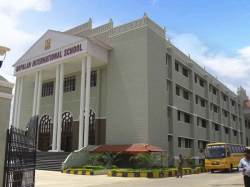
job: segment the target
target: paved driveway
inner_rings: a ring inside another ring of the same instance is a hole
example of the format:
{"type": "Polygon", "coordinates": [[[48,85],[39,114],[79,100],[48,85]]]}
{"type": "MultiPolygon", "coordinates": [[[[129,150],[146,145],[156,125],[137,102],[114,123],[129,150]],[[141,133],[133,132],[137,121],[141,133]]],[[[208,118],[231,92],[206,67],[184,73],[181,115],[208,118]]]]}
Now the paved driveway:
{"type": "Polygon", "coordinates": [[[139,187],[163,187],[167,186],[172,187],[212,187],[217,186],[228,187],[232,186],[237,187],[243,187],[243,179],[242,175],[238,172],[234,171],[230,173],[220,172],[215,172],[214,174],[210,173],[205,173],[193,175],[187,175],[182,178],[176,178],[172,177],[168,178],[153,179],[141,178],[126,178],[118,177],[96,176],[75,175],[69,174],[63,174],[59,172],[48,171],[36,170],[36,186],[44,186],[48,187],[51,186],[70,187],[80,187],[93,186],[98,187],[96,186],[109,187],[134,187],[132,186],[139,187]]]}

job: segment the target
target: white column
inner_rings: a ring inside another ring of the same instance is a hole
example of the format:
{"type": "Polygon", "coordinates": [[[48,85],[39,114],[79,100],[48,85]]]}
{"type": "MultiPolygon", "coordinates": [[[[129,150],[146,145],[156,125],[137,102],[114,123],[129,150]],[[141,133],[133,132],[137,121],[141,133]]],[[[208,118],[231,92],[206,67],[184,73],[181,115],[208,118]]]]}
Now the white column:
{"type": "Polygon", "coordinates": [[[15,93],[15,101],[14,105],[15,104],[13,117],[12,124],[15,128],[17,125],[17,116],[19,97],[19,93],[20,81],[20,77],[17,77],[16,80],[16,85],[15,90],[16,88],[15,93]]]}
{"type": "Polygon", "coordinates": [[[58,103],[59,87],[59,81],[60,69],[60,65],[57,65],[56,70],[56,77],[55,92],[55,96],[54,111],[54,116],[53,131],[52,149],[52,150],[56,150],[56,143],[57,131],[58,111],[58,103]]]}
{"type": "Polygon", "coordinates": [[[57,131],[58,129],[57,136],[57,151],[61,151],[61,136],[62,120],[62,112],[63,96],[63,91],[64,75],[64,64],[61,64],[60,71],[60,77],[59,94],[59,98],[58,115],[58,127],[57,131]]]}
{"type": "Polygon", "coordinates": [[[23,85],[23,81],[24,77],[23,76],[19,78],[21,79],[20,82],[19,96],[18,103],[17,118],[17,122],[16,127],[19,128],[20,126],[20,117],[21,107],[22,99],[23,85]]]}
{"type": "Polygon", "coordinates": [[[38,89],[37,98],[36,111],[36,115],[39,115],[40,111],[40,103],[41,99],[42,85],[42,69],[39,73],[38,80],[39,78],[38,83],[38,89]]]}
{"type": "Polygon", "coordinates": [[[39,74],[39,72],[36,72],[35,80],[34,95],[33,100],[33,104],[32,117],[36,115],[36,110],[37,98],[37,94],[38,80],[39,76],[38,78],[39,74]]]}
{"type": "Polygon", "coordinates": [[[86,57],[83,57],[82,59],[82,63],[81,80],[81,85],[80,102],[80,112],[79,133],[79,138],[78,149],[80,150],[83,146],[83,133],[84,117],[84,100],[85,84],[85,71],[86,57]]]}
{"type": "Polygon", "coordinates": [[[88,145],[89,133],[89,113],[90,97],[90,82],[91,74],[90,76],[91,72],[91,56],[88,56],[87,59],[87,75],[86,88],[86,92],[85,109],[85,123],[84,140],[84,147],[88,145]]]}

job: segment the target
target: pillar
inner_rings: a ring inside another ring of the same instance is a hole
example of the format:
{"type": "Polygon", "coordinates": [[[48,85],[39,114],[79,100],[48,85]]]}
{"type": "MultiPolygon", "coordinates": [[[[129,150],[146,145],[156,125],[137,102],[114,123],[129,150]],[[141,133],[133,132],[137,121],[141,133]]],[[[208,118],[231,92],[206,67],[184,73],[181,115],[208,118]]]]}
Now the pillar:
{"type": "Polygon", "coordinates": [[[39,78],[38,85],[37,100],[36,111],[36,115],[39,115],[40,111],[40,103],[41,99],[42,87],[42,71],[43,70],[39,71],[39,77],[38,75],[39,78]]]}
{"type": "Polygon", "coordinates": [[[58,121],[57,138],[57,151],[61,151],[61,139],[62,123],[62,114],[63,98],[63,88],[64,84],[63,86],[64,80],[64,64],[61,64],[60,71],[60,77],[59,94],[59,98],[58,103],[59,101],[58,110],[58,121]]]}
{"type": "Polygon", "coordinates": [[[20,82],[20,86],[19,90],[18,103],[17,116],[17,120],[16,127],[19,128],[20,126],[20,118],[21,108],[22,100],[23,86],[23,81],[24,77],[23,76],[19,78],[21,79],[20,82]]]}
{"type": "Polygon", "coordinates": [[[52,148],[53,151],[56,150],[56,141],[57,133],[57,129],[58,123],[57,125],[58,117],[58,104],[59,90],[60,70],[60,65],[57,65],[56,70],[56,79],[55,84],[56,82],[55,87],[55,94],[54,111],[54,116],[53,131],[52,148]]]}
{"type": "Polygon", "coordinates": [[[84,100],[85,84],[85,71],[86,57],[83,57],[82,59],[82,63],[81,80],[81,84],[80,101],[80,112],[79,129],[79,138],[78,149],[80,150],[83,146],[83,134],[84,118],[84,100]]]}
{"type": "Polygon", "coordinates": [[[90,86],[91,70],[91,56],[88,56],[87,59],[87,75],[86,88],[86,92],[85,109],[85,123],[84,140],[84,146],[85,148],[88,144],[89,134],[89,114],[90,98],[90,86]]]}
{"type": "Polygon", "coordinates": [[[20,77],[17,77],[16,80],[16,85],[15,90],[16,88],[15,93],[15,104],[13,118],[12,123],[15,128],[17,125],[17,116],[18,106],[19,100],[18,102],[19,98],[19,94],[20,80],[21,80],[20,77]]]}
{"type": "MultiPolygon", "coordinates": [[[[196,93],[192,92],[190,94],[190,110],[193,115],[192,117],[191,115],[191,125],[190,123],[191,131],[191,136],[193,139],[191,145],[192,153],[194,160],[194,165],[199,165],[199,157],[197,156],[199,152],[198,151],[198,146],[197,129],[197,114],[194,112],[196,112],[195,99],[195,94],[196,93]]],[[[191,69],[189,78],[190,88],[191,90],[195,90],[194,85],[195,84],[194,77],[195,76],[194,71],[194,64],[192,62],[188,64],[191,69]]]]}
{"type": "Polygon", "coordinates": [[[38,90],[37,92],[38,84],[39,72],[36,72],[35,79],[34,95],[33,100],[33,104],[32,117],[36,115],[36,110],[37,98],[37,94],[38,90]]]}

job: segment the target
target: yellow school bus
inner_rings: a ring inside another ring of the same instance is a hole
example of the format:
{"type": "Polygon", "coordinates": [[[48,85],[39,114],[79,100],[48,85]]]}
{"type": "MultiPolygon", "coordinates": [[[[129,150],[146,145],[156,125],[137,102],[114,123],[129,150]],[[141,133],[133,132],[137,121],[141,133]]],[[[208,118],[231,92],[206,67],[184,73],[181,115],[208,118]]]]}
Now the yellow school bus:
{"type": "Polygon", "coordinates": [[[239,163],[241,159],[245,156],[244,152],[245,148],[245,146],[241,145],[226,143],[215,143],[211,144],[207,144],[206,146],[205,153],[205,167],[206,169],[210,169],[212,173],[216,170],[220,170],[225,169],[229,172],[234,168],[238,168],[239,163]]]}

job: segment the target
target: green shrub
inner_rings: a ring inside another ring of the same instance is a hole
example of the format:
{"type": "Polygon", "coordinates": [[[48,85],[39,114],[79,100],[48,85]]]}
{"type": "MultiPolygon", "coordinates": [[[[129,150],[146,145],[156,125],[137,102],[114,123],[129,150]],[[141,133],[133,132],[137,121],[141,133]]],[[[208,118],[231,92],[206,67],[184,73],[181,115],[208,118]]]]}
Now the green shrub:
{"type": "Polygon", "coordinates": [[[68,172],[68,170],[72,171],[92,171],[92,169],[80,168],[71,168],[67,169],[68,172]]]}
{"type": "Polygon", "coordinates": [[[102,166],[94,166],[90,165],[86,165],[82,168],[91,169],[104,169],[104,167],[102,166]]]}
{"type": "Polygon", "coordinates": [[[114,166],[113,164],[112,169],[118,169],[118,168],[115,164],[114,166]]]}

